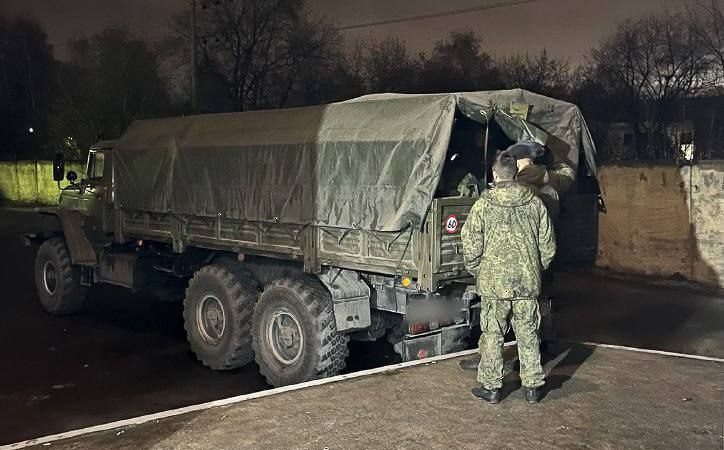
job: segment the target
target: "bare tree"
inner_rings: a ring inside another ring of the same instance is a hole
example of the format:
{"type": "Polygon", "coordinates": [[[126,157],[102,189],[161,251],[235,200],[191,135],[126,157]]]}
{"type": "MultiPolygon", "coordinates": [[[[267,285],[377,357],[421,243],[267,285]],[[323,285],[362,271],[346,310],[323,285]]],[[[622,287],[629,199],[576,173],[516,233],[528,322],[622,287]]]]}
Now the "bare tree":
{"type": "MultiPolygon", "coordinates": [[[[319,85],[326,75],[340,68],[339,64],[344,57],[341,52],[341,39],[334,27],[322,19],[313,19],[304,14],[295,24],[291,30],[286,48],[288,63],[273,73],[269,80],[272,84],[266,89],[270,94],[271,106],[284,107],[291,103],[296,104],[311,104],[311,98],[303,99],[300,93],[304,85],[308,86],[313,83],[319,85]]],[[[327,98],[322,94],[320,100],[323,101],[327,98]]]]}
{"type": "Polygon", "coordinates": [[[341,45],[337,48],[332,48],[313,64],[307,63],[294,68],[295,72],[294,77],[287,76],[287,81],[294,80],[294,84],[290,83],[286,86],[291,86],[284,106],[302,106],[326,103],[343,100],[359,96],[365,93],[362,65],[363,56],[359,45],[355,45],[350,53],[344,53],[341,45]]]}
{"type": "Polygon", "coordinates": [[[616,32],[602,42],[598,48],[592,50],[589,77],[594,78],[596,87],[604,90],[610,101],[614,102],[636,132],[640,152],[639,157],[650,156],[657,158],[667,158],[668,149],[665,128],[675,115],[673,109],[683,100],[708,91],[712,87],[711,62],[692,29],[680,15],[651,16],[620,24],[616,32]]]}
{"type": "Polygon", "coordinates": [[[0,159],[38,157],[42,150],[39,144],[47,135],[47,117],[52,99],[52,91],[51,87],[53,74],[55,68],[52,50],[47,41],[47,37],[40,24],[33,20],[22,18],[7,20],[0,15],[0,140],[3,144],[0,148],[0,159]]]}
{"type": "MultiPolygon", "coordinates": [[[[214,0],[202,3],[202,8],[198,15],[198,43],[201,71],[210,75],[215,74],[222,80],[227,90],[232,109],[240,111],[272,107],[281,107],[287,104],[305,65],[324,65],[338,43],[338,32],[322,20],[312,18],[307,11],[303,0],[214,0]]],[[[187,14],[176,20],[175,29],[179,37],[189,40],[187,14]]],[[[206,109],[216,110],[215,105],[207,105],[206,109]]]]}
{"type": "Polygon", "coordinates": [[[160,76],[158,56],[147,43],[123,28],[105,30],[94,36],[70,41],[70,61],[59,64],[56,88],[57,92],[51,124],[55,145],[72,144],[73,149],[86,149],[98,139],[118,138],[132,121],[139,118],[152,117],[168,111],[169,103],[166,85],[160,76]]]}
{"type": "Polygon", "coordinates": [[[372,41],[365,44],[357,43],[358,47],[356,51],[361,53],[362,74],[367,92],[413,92],[415,88],[418,64],[408,51],[405,42],[395,37],[389,37],[379,42],[372,41]]]}
{"type": "Polygon", "coordinates": [[[566,61],[557,59],[549,56],[547,51],[543,50],[538,56],[523,55],[519,54],[502,59],[499,64],[502,81],[507,88],[521,88],[558,98],[568,98],[570,94],[572,75],[570,64],[566,61]]]}
{"type": "Polygon", "coordinates": [[[421,87],[423,91],[436,92],[463,91],[491,89],[500,88],[502,84],[496,63],[490,54],[483,50],[481,38],[474,31],[452,32],[446,39],[436,42],[430,57],[422,56],[422,62],[421,87]]]}
{"type": "Polygon", "coordinates": [[[712,74],[715,80],[716,87],[719,91],[724,90],[724,16],[720,4],[714,0],[712,0],[710,4],[700,3],[696,7],[688,9],[688,15],[689,25],[698,43],[704,51],[706,56],[710,59],[712,74]]]}

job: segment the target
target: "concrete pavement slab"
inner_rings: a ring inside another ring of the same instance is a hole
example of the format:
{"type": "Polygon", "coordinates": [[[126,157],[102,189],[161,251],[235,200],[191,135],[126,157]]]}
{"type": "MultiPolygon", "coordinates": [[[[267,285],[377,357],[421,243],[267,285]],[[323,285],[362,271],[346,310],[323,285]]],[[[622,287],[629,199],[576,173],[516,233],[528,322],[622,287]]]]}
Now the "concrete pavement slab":
{"type": "Polygon", "coordinates": [[[516,372],[506,378],[505,397],[499,405],[491,405],[473,398],[468,391],[475,385],[475,373],[460,371],[455,359],[293,391],[135,426],[51,443],[55,449],[317,449],[485,449],[489,448],[556,449],[670,449],[677,448],[720,449],[724,441],[722,433],[722,379],[724,363],[572,344],[546,365],[548,393],[541,404],[528,405],[523,398],[516,372]]]}

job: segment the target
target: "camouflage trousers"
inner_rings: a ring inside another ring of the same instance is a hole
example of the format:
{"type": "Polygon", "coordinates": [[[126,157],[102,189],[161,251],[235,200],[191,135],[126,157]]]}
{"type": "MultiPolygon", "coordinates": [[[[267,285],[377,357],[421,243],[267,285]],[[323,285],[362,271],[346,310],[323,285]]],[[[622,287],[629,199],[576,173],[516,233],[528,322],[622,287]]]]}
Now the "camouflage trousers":
{"type": "Polygon", "coordinates": [[[500,389],[503,384],[503,357],[502,353],[504,337],[511,323],[517,339],[518,354],[520,361],[520,377],[523,385],[527,387],[538,387],[544,385],[544,373],[541,364],[539,330],[541,318],[537,299],[520,299],[515,301],[505,300],[483,300],[481,307],[481,328],[482,332],[479,342],[479,349],[481,357],[478,369],[478,381],[487,389],[500,389]]]}

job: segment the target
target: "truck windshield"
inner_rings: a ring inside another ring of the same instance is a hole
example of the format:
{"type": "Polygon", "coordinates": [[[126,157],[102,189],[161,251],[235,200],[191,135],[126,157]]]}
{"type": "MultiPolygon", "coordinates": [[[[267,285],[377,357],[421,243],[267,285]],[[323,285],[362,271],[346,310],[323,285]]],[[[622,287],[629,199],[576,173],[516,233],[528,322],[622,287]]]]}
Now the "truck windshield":
{"type": "Polygon", "coordinates": [[[99,179],[103,177],[104,161],[104,154],[101,152],[97,152],[93,151],[89,153],[87,173],[88,179],[99,179]]]}

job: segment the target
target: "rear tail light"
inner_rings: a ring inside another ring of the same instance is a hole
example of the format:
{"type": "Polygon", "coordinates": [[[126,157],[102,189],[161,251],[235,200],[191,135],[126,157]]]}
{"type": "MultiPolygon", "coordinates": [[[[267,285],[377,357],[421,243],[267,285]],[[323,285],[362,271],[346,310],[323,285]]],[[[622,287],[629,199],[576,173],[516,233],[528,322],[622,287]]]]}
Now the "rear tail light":
{"type": "Polygon", "coordinates": [[[424,333],[430,331],[430,328],[429,323],[425,322],[413,322],[409,324],[408,329],[409,334],[414,335],[424,333]]]}
{"type": "Polygon", "coordinates": [[[451,320],[434,320],[429,322],[413,322],[409,323],[408,328],[408,333],[411,335],[419,334],[434,330],[451,325],[455,322],[451,320]]]}

